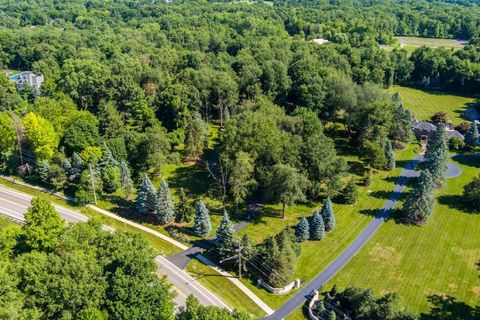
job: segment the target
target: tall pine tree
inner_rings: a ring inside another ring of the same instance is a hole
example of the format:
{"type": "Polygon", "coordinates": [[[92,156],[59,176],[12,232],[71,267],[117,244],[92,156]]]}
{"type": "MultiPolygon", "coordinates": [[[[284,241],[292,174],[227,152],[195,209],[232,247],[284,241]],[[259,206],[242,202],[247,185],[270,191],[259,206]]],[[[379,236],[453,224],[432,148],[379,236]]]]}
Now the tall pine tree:
{"type": "Polygon", "coordinates": [[[124,192],[126,198],[128,198],[131,193],[133,189],[133,183],[128,165],[127,164],[123,159],[120,164],[120,174],[121,184],[123,188],[124,192]]]}
{"type": "Polygon", "coordinates": [[[443,183],[446,178],[448,166],[448,150],[445,135],[445,127],[441,124],[433,136],[429,141],[427,147],[427,151],[425,155],[425,167],[430,171],[435,186],[440,187],[443,183]]]}
{"type": "Polygon", "coordinates": [[[325,227],[323,219],[321,215],[318,211],[315,211],[312,217],[310,225],[310,239],[313,240],[321,240],[324,238],[325,234],[325,227]]]}
{"type": "Polygon", "coordinates": [[[174,220],[175,216],[175,207],[173,202],[171,198],[170,190],[167,184],[164,179],[162,179],[159,187],[157,193],[156,201],[155,205],[155,209],[157,216],[162,224],[170,223],[174,220]]]}
{"type": "Polygon", "coordinates": [[[309,231],[310,229],[309,224],[306,218],[304,217],[302,217],[296,228],[295,233],[295,235],[297,239],[297,241],[301,242],[305,241],[309,239],[309,231]]]}
{"type": "Polygon", "coordinates": [[[178,197],[179,199],[176,208],[176,213],[175,220],[177,223],[184,222],[190,222],[192,218],[192,212],[191,208],[188,203],[188,199],[183,188],[180,188],[180,189],[178,193],[178,197]]]}
{"type": "Polygon", "coordinates": [[[409,221],[413,223],[420,224],[426,222],[427,218],[432,214],[434,202],[434,196],[433,191],[434,189],[432,176],[429,170],[424,170],[421,174],[414,186],[408,195],[403,208],[406,217],[409,221]]]}
{"type": "Polygon", "coordinates": [[[479,143],[479,138],[480,136],[477,125],[475,122],[472,122],[470,127],[466,134],[465,135],[465,144],[471,149],[475,148],[479,143]]]}
{"type": "Polygon", "coordinates": [[[233,255],[234,254],[236,245],[235,240],[235,234],[232,223],[227,212],[224,212],[224,214],[220,224],[216,232],[216,238],[215,245],[220,259],[224,259],[233,255]]]}
{"type": "Polygon", "coordinates": [[[322,217],[324,221],[326,231],[330,231],[334,229],[336,223],[332,203],[329,197],[327,197],[327,198],[324,202],[321,212],[322,217]]]}
{"type": "Polygon", "coordinates": [[[390,141],[387,141],[385,145],[385,151],[386,165],[385,169],[390,171],[394,169],[396,164],[395,159],[395,157],[393,153],[392,146],[390,141]]]}
{"type": "Polygon", "coordinates": [[[393,116],[392,125],[390,129],[390,135],[389,135],[394,142],[409,143],[413,138],[413,118],[411,113],[409,109],[405,109],[400,103],[395,111],[393,116]]]}
{"type": "Polygon", "coordinates": [[[155,207],[157,195],[156,196],[155,188],[150,179],[145,175],[138,189],[136,204],[137,209],[139,212],[144,214],[155,211],[155,207]]]}
{"type": "Polygon", "coordinates": [[[210,219],[209,212],[202,200],[198,200],[196,204],[193,230],[195,234],[201,237],[205,237],[206,236],[211,232],[211,223],[210,219]]]}

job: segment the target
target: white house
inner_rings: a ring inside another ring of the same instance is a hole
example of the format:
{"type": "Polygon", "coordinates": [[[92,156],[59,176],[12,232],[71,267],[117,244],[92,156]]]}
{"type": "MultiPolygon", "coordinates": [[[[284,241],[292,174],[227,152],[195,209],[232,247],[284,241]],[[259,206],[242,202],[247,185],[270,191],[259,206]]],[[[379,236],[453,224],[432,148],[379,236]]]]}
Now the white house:
{"type": "Polygon", "coordinates": [[[22,72],[12,75],[10,75],[9,78],[12,81],[16,83],[17,87],[18,90],[22,90],[22,88],[26,85],[33,87],[35,95],[36,96],[38,96],[40,92],[40,87],[44,80],[44,78],[42,74],[33,74],[35,73],[28,71],[24,71],[26,72],[22,72]]]}

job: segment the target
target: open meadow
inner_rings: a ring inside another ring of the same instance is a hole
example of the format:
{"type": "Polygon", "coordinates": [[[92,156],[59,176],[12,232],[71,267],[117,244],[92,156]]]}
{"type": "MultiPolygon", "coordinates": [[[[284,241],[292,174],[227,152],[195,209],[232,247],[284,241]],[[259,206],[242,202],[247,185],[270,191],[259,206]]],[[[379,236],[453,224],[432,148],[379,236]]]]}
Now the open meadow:
{"type": "Polygon", "coordinates": [[[401,94],[404,106],[410,109],[418,121],[428,121],[437,112],[443,111],[447,113],[449,119],[455,126],[465,120],[462,117],[463,113],[470,107],[476,104],[476,99],[472,97],[463,96],[449,93],[445,93],[437,91],[427,91],[406,87],[398,86],[394,86],[388,90],[392,93],[397,92],[401,94]]]}
{"type": "Polygon", "coordinates": [[[463,186],[479,173],[480,160],[478,156],[459,156],[453,161],[463,169],[463,175],[446,181],[445,187],[436,193],[437,202],[433,215],[426,225],[420,227],[399,224],[392,220],[388,221],[374,236],[370,241],[335,278],[329,282],[328,288],[335,284],[342,288],[346,286],[371,287],[376,293],[397,292],[406,306],[413,311],[425,314],[425,319],[440,319],[442,314],[451,314],[450,319],[474,319],[474,306],[480,302],[480,274],[477,264],[480,258],[480,215],[471,213],[460,205],[463,186]]]}

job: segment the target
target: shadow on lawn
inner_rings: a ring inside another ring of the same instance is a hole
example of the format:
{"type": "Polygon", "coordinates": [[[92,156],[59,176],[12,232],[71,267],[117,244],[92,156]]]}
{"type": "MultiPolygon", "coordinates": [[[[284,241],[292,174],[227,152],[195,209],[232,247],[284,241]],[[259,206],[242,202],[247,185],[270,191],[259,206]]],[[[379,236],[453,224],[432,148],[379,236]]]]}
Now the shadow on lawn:
{"type": "Polygon", "coordinates": [[[388,221],[389,220],[393,220],[396,224],[409,225],[415,226],[410,223],[404,218],[402,209],[400,208],[389,209],[385,209],[381,208],[383,209],[364,209],[359,211],[360,214],[366,215],[372,217],[379,218],[383,218],[388,221]]]}
{"type": "Polygon", "coordinates": [[[461,301],[457,301],[455,297],[447,295],[448,296],[438,295],[434,295],[428,296],[428,300],[432,306],[430,313],[426,314],[421,314],[420,317],[421,320],[467,320],[480,319],[480,306],[473,307],[461,301]]]}
{"type": "Polygon", "coordinates": [[[478,213],[471,207],[466,204],[464,199],[463,199],[462,195],[443,195],[438,198],[438,202],[443,205],[447,205],[449,207],[453,209],[456,209],[465,213],[472,214],[478,213]]]}
{"type": "Polygon", "coordinates": [[[213,181],[208,172],[206,167],[206,163],[203,161],[191,166],[182,166],[175,169],[174,173],[171,178],[167,179],[169,186],[176,189],[183,188],[189,196],[194,197],[203,194],[207,193],[213,181]]]}
{"type": "Polygon", "coordinates": [[[477,154],[461,154],[453,156],[452,159],[458,162],[463,165],[472,167],[476,168],[480,168],[480,153],[475,153],[477,154]]]}

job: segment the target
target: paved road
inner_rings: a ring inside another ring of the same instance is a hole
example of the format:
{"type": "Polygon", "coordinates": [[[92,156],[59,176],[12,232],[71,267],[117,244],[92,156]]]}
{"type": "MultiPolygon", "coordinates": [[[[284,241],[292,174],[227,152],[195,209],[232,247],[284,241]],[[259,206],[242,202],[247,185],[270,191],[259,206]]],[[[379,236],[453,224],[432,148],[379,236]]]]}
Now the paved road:
{"type": "MultiPolygon", "coordinates": [[[[208,306],[212,305],[229,309],[227,305],[208,290],[199,284],[188,274],[175,266],[162,256],[157,256],[155,260],[158,267],[158,272],[163,275],[166,275],[176,290],[178,294],[176,298],[177,305],[185,305],[185,298],[191,294],[198,298],[201,304],[208,306]]],[[[27,195],[5,187],[0,186],[0,214],[13,218],[13,219],[23,221],[23,215],[30,206],[31,196],[27,195]]],[[[56,205],[55,208],[62,218],[69,222],[85,222],[89,218],[75,211],[64,208],[56,205]]],[[[104,230],[113,231],[114,229],[104,225],[104,230]]]]}
{"type": "MultiPolygon", "coordinates": [[[[396,203],[400,198],[410,178],[419,176],[415,169],[419,163],[423,161],[424,156],[420,155],[409,162],[402,171],[396,182],[394,189],[391,194],[390,198],[379,212],[377,216],[368,224],[351,244],[331,263],[311,281],[271,315],[262,319],[284,319],[298,307],[304,304],[313,290],[317,290],[329,280],[345,266],[353,257],[369,240],[386,220],[389,216],[396,203]]],[[[449,162],[448,165],[447,177],[451,178],[459,176],[462,172],[460,168],[453,163],[449,162]]]]}
{"type": "Polygon", "coordinates": [[[284,319],[298,307],[304,304],[310,294],[313,290],[317,290],[330,279],[348,263],[353,257],[368,241],[384,222],[391,212],[394,206],[399,199],[409,179],[418,175],[415,169],[418,164],[422,159],[420,155],[408,163],[402,171],[396,182],[395,186],[390,198],[386,203],[379,213],[365,228],[349,246],[332,262],[311,281],[307,285],[303,287],[291,298],[271,315],[263,319],[284,319]]]}

